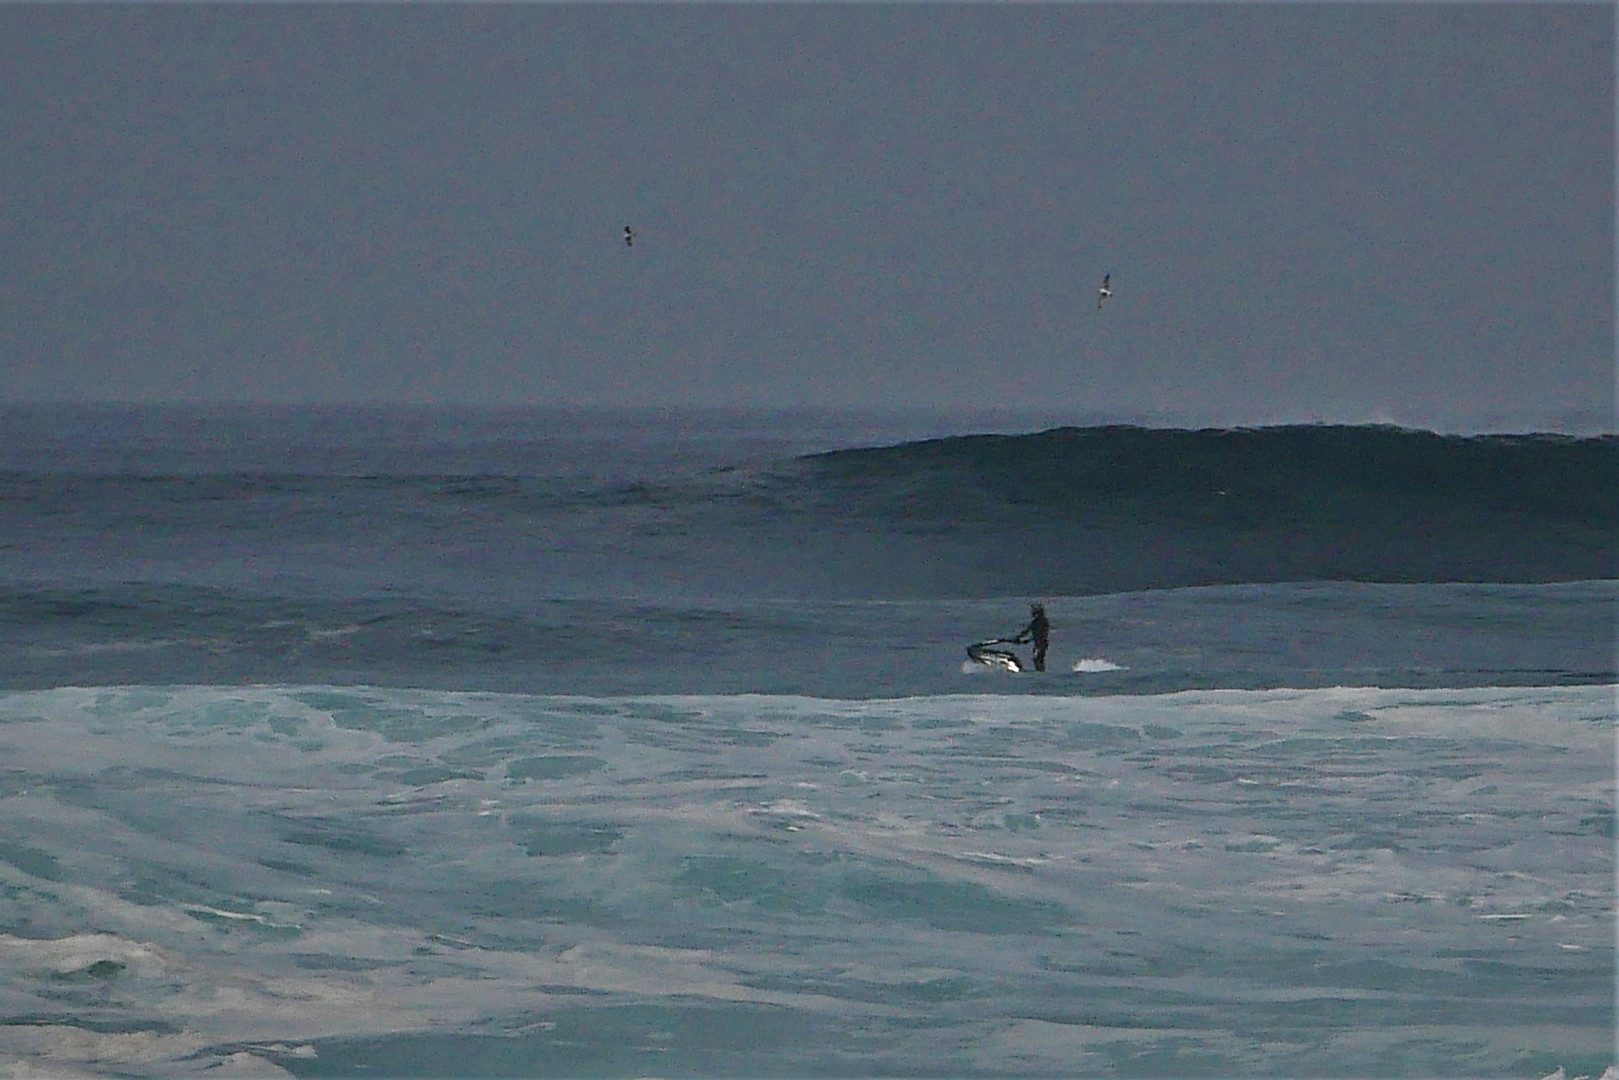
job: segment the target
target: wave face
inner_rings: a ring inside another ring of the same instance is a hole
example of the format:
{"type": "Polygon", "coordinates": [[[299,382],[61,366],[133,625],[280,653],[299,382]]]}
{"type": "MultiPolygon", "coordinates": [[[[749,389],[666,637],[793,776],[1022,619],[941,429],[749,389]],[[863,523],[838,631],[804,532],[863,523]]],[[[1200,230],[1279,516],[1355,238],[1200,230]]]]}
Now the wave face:
{"type": "MultiPolygon", "coordinates": [[[[28,470],[0,473],[0,554],[7,578],[75,587],[128,581],[304,590],[323,597],[434,590],[454,596],[573,597],[959,598],[1016,595],[1080,595],[1204,585],[1338,580],[1370,582],[1548,582],[1619,578],[1619,437],[1447,436],[1381,427],[1288,427],[1230,431],[1180,431],[1106,427],[945,438],[760,461],[728,459],[709,448],[686,458],[648,436],[635,458],[601,474],[589,470],[600,443],[574,441],[567,461],[555,449],[446,451],[446,462],[492,470],[472,473],[81,472],[28,470]]],[[[416,470],[438,459],[423,451],[394,456],[416,470]]],[[[237,453],[230,464],[249,467],[258,459],[237,453]]]]}
{"type": "Polygon", "coordinates": [[[1619,440],[1611,436],[1449,436],[1385,427],[1292,426],[1259,429],[1186,431],[1126,427],[1064,428],[1028,435],[978,435],[823,454],[810,459],[812,486],[825,505],[845,505],[847,517],[918,535],[977,537],[1008,548],[1008,576],[1026,592],[1090,593],[1222,583],[1333,580],[1399,582],[1580,580],[1615,577],[1619,564],[1619,440]]]}

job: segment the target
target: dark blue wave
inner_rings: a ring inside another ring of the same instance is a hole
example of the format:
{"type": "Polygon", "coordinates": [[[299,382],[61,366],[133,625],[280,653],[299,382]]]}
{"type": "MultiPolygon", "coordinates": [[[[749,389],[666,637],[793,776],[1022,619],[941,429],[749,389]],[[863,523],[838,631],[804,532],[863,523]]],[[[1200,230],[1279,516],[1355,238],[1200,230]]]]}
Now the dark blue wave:
{"type": "Polygon", "coordinates": [[[374,475],[0,473],[0,580],[65,585],[138,581],[281,589],[354,597],[423,589],[507,598],[615,596],[942,597],[1091,594],[1201,585],[1311,581],[1531,583],[1619,578],[1619,438],[1542,435],[1458,437],[1384,427],[1307,426],[1195,431],[1127,427],[1061,428],[1033,434],[966,436],[812,455],[765,467],[674,470],[610,482],[576,476],[374,475]]]}
{"type": "Polygon", "coordinates": [[[934,537],[990,535],[1021,591],[1076,593],[1217,583],[1328,580],[1411,582],[1589,580],[1619,577],[1619,438],[1546,435],[1447,436],[1382,426],[1290,426],[1255,429],[1187,431],[1130,427],[1060,428],[1035,434],[965,436],[879,448],[835,451],[809,458],[805,482],[818,504],[844,516],[934,537]]]}

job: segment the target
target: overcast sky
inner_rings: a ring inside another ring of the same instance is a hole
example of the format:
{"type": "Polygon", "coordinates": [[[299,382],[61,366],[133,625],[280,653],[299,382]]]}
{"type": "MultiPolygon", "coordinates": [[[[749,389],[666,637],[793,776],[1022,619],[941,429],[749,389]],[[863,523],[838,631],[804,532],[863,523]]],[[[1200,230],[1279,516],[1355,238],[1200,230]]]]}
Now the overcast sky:
{"type": "Polygon", "coordinates": [[[1614,10],[1609,4],[1371,5],[287,5],[0,5],[0,400],[698,404],[1051,408],[1189,423],[1386,420],[1444,429],[1611,425],[1614,396],[1614,10]],[[1099,312],[1095,289],[1106,272],[1115,294],[1099,312]]]}

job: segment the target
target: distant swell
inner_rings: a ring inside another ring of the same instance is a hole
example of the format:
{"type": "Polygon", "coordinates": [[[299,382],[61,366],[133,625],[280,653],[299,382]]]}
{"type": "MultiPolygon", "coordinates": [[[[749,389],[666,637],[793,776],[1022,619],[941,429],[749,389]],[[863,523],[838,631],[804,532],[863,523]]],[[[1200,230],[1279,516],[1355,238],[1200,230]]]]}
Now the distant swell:
{"type": "Polygon", "coordinates": [[[1619,436],[1447,436],[1383,427],[1305,426],[1201,431],[1107,427],[958,437],[820,454],[737,468],[669,458],[635,476],[530,473],[393,473],[365,476],[228,472],[177,475],[0,471],[0,576],[30,585],[178,584],[352,600],[423,593],[519,605],[569,597],[855,599],[1084,595],[1204,585],[1322,581],[1535,583],[1619,579],[1619,436]]]}
{"type": "Polygon", "coordinates": [[[996,561],[1011,591],[1079,593],[1222,583],[1333,580],[1397,582],[1541,582],[1619,577],[1619,438],[1540,435],[1458,437],[1386,427],[1295,426],[1256,429],[1187,431],[1117,427],[1056,429],[1036,434],[963,436],[874,449],[836,451],[807,459],[818,499],[844,516],[942,542],[951,537],[975,550],[968,563],[996,561]]]}

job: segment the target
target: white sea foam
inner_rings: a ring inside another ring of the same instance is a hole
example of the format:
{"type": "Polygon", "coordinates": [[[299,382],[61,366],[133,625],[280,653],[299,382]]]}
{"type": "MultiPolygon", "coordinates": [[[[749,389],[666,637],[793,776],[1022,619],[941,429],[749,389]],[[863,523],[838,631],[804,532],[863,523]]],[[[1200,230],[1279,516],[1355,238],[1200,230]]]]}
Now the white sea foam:
{"type": "Polygon", "coordinates": [[[47,1074],[332,1068],[406,1052],[448,1074],[496,1071],[485,1036],[537,1072],[755,1072],[778,1063],[810,1072],[835,1045],[845,1071],[1316,1073],[1324,1060],[1347,1073],[1541,1075],[1561,1059],[1594,1076],[1612,1049],[1614,688],[1207,691],[1110,699],[968,695],[858,701],[789,696],[551,697],[358,688],[270,687],[62,689],[0,696],[0,999],[24,1023],[0,1026],[0,1056],[47,1074]]]}

